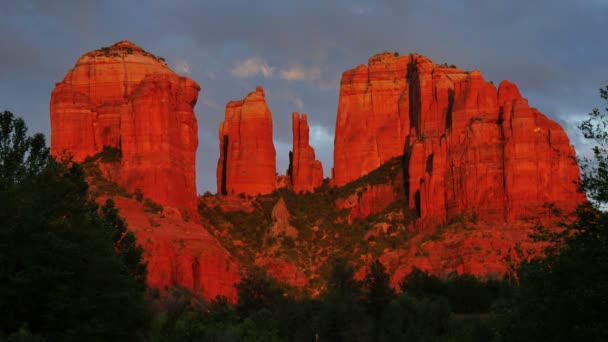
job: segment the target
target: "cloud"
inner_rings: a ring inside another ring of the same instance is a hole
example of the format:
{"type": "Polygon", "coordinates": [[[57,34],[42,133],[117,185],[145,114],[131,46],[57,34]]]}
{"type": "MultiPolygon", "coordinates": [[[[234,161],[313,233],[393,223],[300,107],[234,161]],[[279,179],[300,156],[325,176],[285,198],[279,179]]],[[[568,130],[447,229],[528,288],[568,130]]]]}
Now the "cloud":
{"type": "Polygon", "coordinates": [[[201,103],[213,109],[222,109],[222,107],[215,101],[205,94],[203,94],[200,98],[200,103],[201,103]]]}
{"type": "Polygon", "coordinates": [[[334,140],[334,136],[327,127],[323,126],[315,125],[310,125],[309,136],[311,145],[316,146],[325,146],[333,144],[334,140]]]}
{"type": "Polygon", "coordinates": [[[246,78],[261,75],[265,78],[271,77],[273,73],[275,68],[270,66],[260,57],[251,57],[236,64],[232,70],[230,71],[233,76],[239,78],[246,78]]]}
{"type": "Polygon", "coordinates": [[[350,12],[353,14],[359,16],[367,15],[371,13],[371,8],[367,7],[364,7],[360,5],[353,5],[352,7],[351,5],[350,12]]]}
{"type": "Polygon", "coordinates": [[[307,69],[307,68],[298,65],[280,70],[280,78],[284,80],[291,81],[316,81],[321,79],[321,71],[320,67],[316,66],[307,69]]]}
{"type": "Polygon", "coordinates": [[[176,71],[180,74],[189,75],[191,71],[190,63],[186,60],[178,60],[176,63],[175,67],[176,71]]]}
{"type": "Polygon", "coordinates": [[[290,102],[292,102],[296,107],[299,112],[303,111],[304,105],[304,103],[301,97],[294,95],[290,95],[289,98],[290,102]]]}

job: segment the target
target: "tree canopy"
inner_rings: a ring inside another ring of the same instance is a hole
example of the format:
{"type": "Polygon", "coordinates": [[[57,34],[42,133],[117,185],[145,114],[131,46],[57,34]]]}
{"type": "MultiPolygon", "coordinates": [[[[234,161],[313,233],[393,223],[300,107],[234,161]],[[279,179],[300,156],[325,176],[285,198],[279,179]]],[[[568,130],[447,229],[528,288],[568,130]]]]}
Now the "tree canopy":
{"type": "Polygon", "coordinates": [[[105,207],[105,217],[101,216],[97,205],[89,196],[83,169],[77,163],[55,161],[50,155],[43,135],[28,136],[26,124],[8,111],[0,115],[0,236],[0,310],[3,316],[0,322],[0,339],[9,336],[28,336],[53,341],[113,340],[119,341],[136,340],[143,334],[148,318],[147,308],[143,299],[144,291],[137,277],[145,274],[141,269],[133,270],[142,254],[134,255],[122,246],[126,235],[123,231],[117,242],[115,233],[119,218],[111,218],[112,210],[110,205],[105,207]]]}

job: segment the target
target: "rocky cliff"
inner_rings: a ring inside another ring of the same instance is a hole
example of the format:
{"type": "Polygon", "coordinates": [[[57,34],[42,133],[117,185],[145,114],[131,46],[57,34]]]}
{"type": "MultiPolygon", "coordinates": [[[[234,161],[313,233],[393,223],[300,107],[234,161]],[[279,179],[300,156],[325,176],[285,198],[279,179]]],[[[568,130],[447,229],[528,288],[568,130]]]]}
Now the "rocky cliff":
{"type": "Polygon", "coordinates": [[[165,205],[196,211],[195,154],[198,144],[197,121],[193,111],[200,88],[198,84],[189,78],[178,76],[165,64],[164,60],[149,53],[133,43],[122,41],[111,46],[84,54],[52,92],[50,105],[51,121],[51,148],[54,155],[59,156],[67,152],[77,161],[82,161],[87,157],[103,151],[105,146],[119,150],[120,164],[112,179],[132,192],[140,189],[145,196],[165,205]]]}
{"type": "Polygon", "coordinates": [[[572,209],[585,198],[578,192],[575,182],[579,180],[579,170],[574,158],[574,151],[563,128],[529,105],[514,84],[503,80],[498,89],[477,71],[466,72],[455,67],[433,64],[428,58],[415,54],[401,56],[391,53],[383,53],[370,58],[368,66],[361,65],[344,73],[342,77],[335,136],[333,182],[337,185],[344,185],[372,171],[393,157],[403,155],[406,194],[411,208],[415,208],[421,218],[428,218],[438,223],[463,214],[476,215],[488,221],[510,222],[535,216],[549,203],[565,211],[572,209]]]}
{"type": "Polygon", "coordinates": [[[323,183],[323,171],[321,162],[315,159],[315,154],[314,150],[309,143],[309,128],[306,114],[301,114],[293,112],[292,116],[293,150],[290,156],[290,166],[288,171],[293,189],[296,193],[312,191],[323,183]]]}
{"type": "Polygon", "coordinates": [[[226,105],[225,119],[221,124],[219,130],[220,152],[217,169],[217,184],[218,194],[227,195],[237,195],[242,194],[251,195],[266,194],[271,192],[275,189],[276,181],[276,154],[273,141],[272,124],[272,115],[266,103],[263,87],[257,87],[255,91],[248,94],[244,99],[230,102],[226,105]]]}
{"type": "Polygon", "coordinates": [[[89,176],[92,192],[106,196],[114,197],[117,207],[145,251],[144,257],[148,267],[148,285],[163,292],[178,284],[209,300],[220,294],[236,300],[234,284],[239,281],[239,265],[214,237],[198,223],[195,175],[195,154],[198,143],[197,123],[193,110],[200,88],[195,82],[172,72],[162,59],[129,42],[122,41],[110,47],[90,52],[82,56],[74,67],[53,91],[50,103],[52,152],[56,157],[67,153],[77,161],[84,161],[85,170],[102,170],[89,176]],[[130,195],[113,184],[114,181],[132,193],[139,188],[144,196],[162,205],[120,197],[130,195]]]}
{"type": "Polygon", "coordinates": [[[140,203],[134,200],[119,197],[115,197],[116,204],[129,227],[135,234],[138,242],[144,249],[144,257],[148,270],[147,282],[149,287],[159,289],[161,293],[165,293],[176,285],[188,289],[194,294],[209,300],[214,299],[217,295],[225,296],[232,301],[236,301],[236,290],[234,286],[240,279],[240,265],[218,241],[218,240],[199,224],[195,222],[183,220],[179,212],[175,210],[166,209],[161,213],[150,212],[140,203]]]}

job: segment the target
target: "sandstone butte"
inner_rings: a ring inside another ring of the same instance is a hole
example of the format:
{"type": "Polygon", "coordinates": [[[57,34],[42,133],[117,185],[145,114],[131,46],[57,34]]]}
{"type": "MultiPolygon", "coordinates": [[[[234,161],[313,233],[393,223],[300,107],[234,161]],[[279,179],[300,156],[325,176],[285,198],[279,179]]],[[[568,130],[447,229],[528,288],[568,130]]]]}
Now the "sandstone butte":
{"type": "Polygon", "coordinates": [[[416,209],[421,218],[441,223],[459,215],[468,214],[493,222],[512,222],[537,216],[549,202],[560,210],[569,211],[586,198],[578,190],[579,170],[574,158],[575,153],[564,130],[556,123],[528,104],[514,84],[504,81],[496,88],[492,82],[487,82],[479,71],[466,72],[458,68],[434,64],[426,57],[415,54],[401,56],[391,53],[381,53],[370,58],[367,66],[361,65],[342,74],[336,125],[332,183],[338,186],[346,184],[370,172],[392,158],[403,155],[406,196],[410,207],[416,209]]]}
{"type": "Polygon", "coordinates": [[[163,61],[130,42],[122,41],[110,47],[87,53],[80,58],[75,66],[52,92],[50,108],[51,116],[51,146],[53,155],[60,156],[68,152],[77,162],[100,152],[107,146],[120,149],[121,155],[113,180],[130,190],[141,189],[144,195],[165,206],[162,214],[145,212],[142,203],[121,197],[115,197],[116,204],[129,227],[136,235],[138,244],[144,247],[144,258],[148,265],[148,285],[163,292],[176,285],[182,286],[207,299],[223,295],[234,301],[236,297],[234,285],[240,280],[238,263],[203,226],[182,217],[182,211],[196,211],[195,154],[198,143],[197,123],[193,110],[200,88],[198,84],[188,78],[176,75],[163,61]]]}
{"type": "Polygon", "coordinates": [[[290,176],[292,187],[295,193],[306,192],[310,192],[321,185],[323,181],[323,171],[321,162],[316,159],[314,150],[309,143],[309,128],[307,120],[307,115],[294,112],[292,115],[293,150],[290,154],[290,164],[288,172],[288,176],[290,176]]]}
{"type": "Polygon", "coordinates": [[[266,103],[264,90],[259,85],[254,91],[249,93],[244,99],[230,102],[226,105],[225,118],[219,129],[220,153],[217,168],[217,184],[218,194],[231,196],[243,194],[252,196],[271,193],[276,187],[276,153],[273,141],[272,122],[272,115],[266,103]]]}
{"type": "Polygon", "coordinates": [[[53,90],[50,104],[51,126],[51,148],[53,155],[60,156],[67,151],[77,162],[103,151],[104,147],[119,148],[122,156],[118,170],[113,180],[131,192],[141,190],[144,196],[164,205],[196,211],[195,154],[198,144],[197,121],[193,111],[201,87],[191,79],[177,75],[159,58],[145,51],[140,47],[128,41],[121,41],[109,47],[87,53],[80,57],[74,67],[53,90]]]}

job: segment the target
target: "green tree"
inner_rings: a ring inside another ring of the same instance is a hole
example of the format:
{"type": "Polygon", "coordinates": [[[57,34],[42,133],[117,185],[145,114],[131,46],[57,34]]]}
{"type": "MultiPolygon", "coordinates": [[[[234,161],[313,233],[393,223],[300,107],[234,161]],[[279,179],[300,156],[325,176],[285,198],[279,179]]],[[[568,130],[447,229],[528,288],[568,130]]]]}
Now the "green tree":
{"type": "Polygon", "coordinates": [[[269,277],[264,270],[258,267],[252,267],[244,276],[239,283],[235,285],[238,298],[236,307],[238,312],[244,317],[246,317],[257,311],[264,309],[272,310],[275,306],[283,297],[283,291],[277,285],[274,280],[269,277]]]}
{"type": "Polygon", "coordinates": [[[370,329],[371,321],[364,308],[361,302],[361,284],[354,279],[354,269],[344,258],[335,258],[331,264],[331,269],[328,281],[328,287],[327,291],[321,299],[323,304],[318,313],[318,335],[320,340],[337,341],[364,341],[368,340],[370,329]]]}
{"type": "Polygon", "coordinates": [[[42,135],[27,136],[25,124],[8,112],[1,114],[0,145],[0,265],[0,340],[9,335],[41,337],[49,341],[113,340],[117,341],[136,340],[145,332],[148,317],[142,289],[114,251],[110,228],[99,215],[97,205],[90,199],[83,169],[76,163],[60,164],[50,157],[42,135]]]}
{"type": "Polygon", "coordinates": [[[350,294],[356,296],[360,295],[361,285],[358,281],[354,279],[354,269],[346,259],[339,257],[332,260],[331,265],[331,269],[328,280],[328,292],[333,292],[345,295],[346,294],[350,294]]]}
{"type": "Polygon", "coordinates": [[[143,261],[143,248],[136,244],[136,240],[135,235],[127,230],[127,226],[123,219],[119,216],[119,211],[115,206],[113,199],[108,199],[101,209],[102,217],[111,230],[113,246],[116,253],[117,253],[126,269],[130,271],[139,284],[143,291],[147,287],[146,283],[147,269],[146,265],[143,261]]]}
{"type": "Polygon", "coordinates": [[[428,273],[428,271],[423,271],[415,267],[413,267],[410,273],[402,279],[399,285],[401,291],[417,298],[435,296],[441,296],[445,290],[443,282],[438,277],[428,273]]]}
{"type": "Polygon", "coordinates": [[[10,111],[5,111],[0,114],[0,190],[4,190],[9,186],[23,181],[26,177],[38,174],[42,169],[46,167],[49,161],[49,150],[46,146],[44,135],[38,133],[31,137],[27,135],[27,128],[23,119],[14,117],[10,111]]]}
{"type": "MultiPolygon", "coordinates": [[[[599,205],[608,203],[608,107],[606,107],[604,112],[596,108],[590,113],[588,119],[582,122],[579,127],[585,138],[595,145],[592,148],[592,157],[579,158],[579,163],[582,169],[581,178],[581,184],[588,197],[595,201],[599,205]]],[[[608,103],[608,86],[600,89],[600,97],[608,103]]]]}
{"type": "Polygon", "coordinates": [[[364,300],[368,314],[375,319],[380,319],[383,311],[388,304],[395,296],[395,291],[390,285],[390,276],[387,272],[385,267],[377,258],[369,267],[365,275],[363,283],[364,300]]]}

